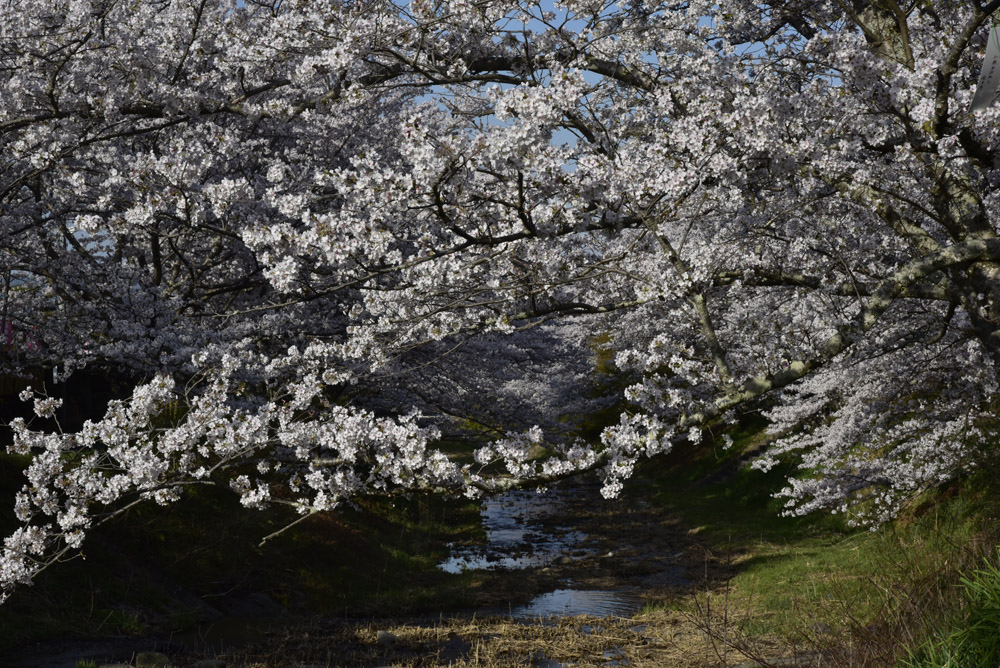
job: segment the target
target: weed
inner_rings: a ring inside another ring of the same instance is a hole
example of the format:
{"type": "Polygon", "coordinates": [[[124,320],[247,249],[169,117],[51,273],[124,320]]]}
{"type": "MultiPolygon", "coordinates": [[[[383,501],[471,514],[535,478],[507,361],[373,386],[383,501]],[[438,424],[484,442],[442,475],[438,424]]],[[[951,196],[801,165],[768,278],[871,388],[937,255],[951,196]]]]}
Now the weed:
{"type": "Polygon", "coordinates": [[[987,564],[960,579],[963,605],[957,610],[953,610],[943,625],[915,650],[910,650],[900,664],[907,668],[974,668],[1000,665],[1000,570],[996,562],[987,564]]]}

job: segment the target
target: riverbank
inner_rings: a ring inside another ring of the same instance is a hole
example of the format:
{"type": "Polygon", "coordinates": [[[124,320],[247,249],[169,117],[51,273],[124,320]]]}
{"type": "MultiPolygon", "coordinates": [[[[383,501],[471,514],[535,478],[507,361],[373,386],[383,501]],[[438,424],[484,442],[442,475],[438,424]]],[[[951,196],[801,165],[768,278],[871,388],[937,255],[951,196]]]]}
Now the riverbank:
{"type": "MultiPolygon", "coordinates": [[[[677,666],[681,668],[821,666],[835,668],[946,664],[917,662],[948,624],[963,623],[962,578],[997,556],[996,476],[988,469],[928,494],[899,520],[876,531],[849,529],[836,518],[780,518],[774,510],[766,476],[737,466],[722,480],[695,476],[682,486],[672,470],[680,461],[656,463],[621,500],[605,505],[583,505],[588,510],[575,520],[596,538],[600,549],[628,545],[588,586],[618,592],[643,562],[639,554],[647,548],[683,547],[671,555],[684,570],[686,581],[642,590],[642,609],[628,615],[531,618],[458,616],[411,620],[385,619],[319,627],[305,635],[289,634],[226,659],[239,668],[275,668],[287,666],[473,666],[493,668],[504,666],[677,666]],[[665,542],[658,546],[648,542],[650,535],[659,535],[665,542]]],[[[576,578],[599,558],[588,557],[566,564],[556,579],[576,578]]],[[[522,581],[527,573],[507,573],[512,582],[522,581]]]]}
{"type": "MultiPolygon", "coordinates": [[[[345,609],[349,619],[331,619],[330,613],[309,617],[287,613],[258,593],[256,616],[244,606],[239,615],[226,614],[200,623],[194,632],[146,635],[113,643],[98,641],[91,645],[44,642],[20,651],[8,660],[39,668],[61,661],[60,668],[73,668],[67,656],[102,663],[127,660],[143,647],[167,652],[181,666],[216,655],[209,648],[247,645],[249,641],[267,640],[256,648],[224,652],[231,665],[256,665],[287,652],[289,645],[327,647],[333,642],[343,648],[332,665],[364,665],[372,653],[363,640],[342,643],[345,634],[363,639],[374,615],[380,617],[379,629],[400,629],[397,637],[420,637],[416,647],[400,642],[393,663],[421,656],[418,662],[405,665],[430,665],[424,655],[440,653],[425,640],[433,630],[475,638],[483,653],[499,628],[524,628],[522,643],[532,620],[557,615],[569,620],[583,614],[621,620],[656,602],[681,597],[692,588],[691,573],[703,573],[706,553],[697,538],[655,504],[631,495],[610,502],[601,498],[597,483],[572,480],[567,486],[544,493],[514,492],[487,505],[485,533],[463,532],[452,542],[451,553],[438,551],[438,566],[433,573],[411,569],[412,587],[427,598],[429,583],[436,580],[438,599],[424,605],[416,617],[399,612],[386,619],[392,608],[369,612],[363,608],[345,609]],[[501,565],[500,561],[520,563],[525,568],[475,568],[459,573],[452,567],[458,554],[466,566],[501,565]],[[444,619],[459,626],[440,631],[444,619]],[[304,636],[298,633],[303,626],[314,629],[304,636]],[[200,645],[189,641],[200,636],[206,641],[200,645]],[[478,635],[470,632],[473,627],[485,629],[478,635]]],[[[397,585],[396,592],[386,592],[386,603],[417,597],[397,585]]],[[[368,633],[376,651],[385,654],[391,649],[368,633]]],[[[536,630],[530,633],[540,642],[553,632],[536,630]]],[[[588,647],[598,640],[596,635],[583,644],[588,647]]]]}
{"type": "MultiPolygon", "coordinates": [[[[305,633],[287,634],[247,652],[228,656],[226,665],[235,668],[267,668],[311,666],[401,666],[425,668],[504,668],[519,666],[558,668],[565,666],[632,666],[638,668],[699,668],[726,664],[727,651],[703,632],[683,613],[656,610],[631,617],[570,616],[528,621],[501,617],[473,618],[443,618],[431,624],[424,620],[389,620],[343,625],[320,625],[305,633]]],[[[790,659],[776,641],[768,657],[790,659]]],[[[730,650],[727,657],[738,656],[730,650]]]]}
{"type": "MultiPolygon", "coordinates": [[[[890,666],[930,634],[952,605],[959,579],[996,551],[996,477],[987,470],[929,494],[895,523],[874,532],[847,528],[838,517],[782,518],[769,494],[780,484],[781,470],[766,475],[741,466],[741,454],[756,449],[749,437],[738,450],[683,452],[648,463],[619,500],[604,501],[593,481],[576,481],[543,495],[519,491],[510,502],[495,502],[497,521],[473,513],[470,507],[417,501],[376,506],[350,523],[341,517],[315,529],[325,536],[325,553],[306,555],[320,544],[295,533],[264,564],[296,567],[295,575],[264,579],[260,563],[227,600],[243,609],[187,624],[187,633],[136,633],[111,645],[42,645],[23,653],[12,666],[49,666],[58,652],[66,668],[129,660],[142,649],[166,651],[176,666],[212,665],[245,668],[320,666],[565,666],[676,666],[696,668],[760,661],[761,665],[890,666]],[[333,594],[336,583],[352,577],[375,584],[354,606],[309,613],[292,605],[320,592],[338,605],[353,592],[333,594]],[[497,561],[500,555],[526,567],[516,570],[475,570],[449,574],[439,565],[497,561]],[[291,590],[296,584],[311,583],[312,589],[291,590]],[[208,642],[180,643],[186,636],[208,642]]],[[[240,561],[235,554],[218,566],[222,571],[240,561]]],[[[147,611],[153,607],[148,591],[141,600],[147,611]]],[[[197,549],[186,543],[185,555],[197,549]]]]}

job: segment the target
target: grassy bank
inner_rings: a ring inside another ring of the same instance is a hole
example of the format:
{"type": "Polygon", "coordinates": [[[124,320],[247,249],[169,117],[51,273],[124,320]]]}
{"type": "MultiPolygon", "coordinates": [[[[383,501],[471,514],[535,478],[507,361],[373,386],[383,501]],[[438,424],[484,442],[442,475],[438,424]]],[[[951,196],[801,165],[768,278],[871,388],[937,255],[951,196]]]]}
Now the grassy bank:
{"type": "Polygon", "coordinates": [[[771,497],[791,470],[778,468],[766,474],[747,468],[740,456],[756,449],[763,435],[752,427],[730,452],[708,447],[657,461],[644,468],[645,492],[691,527],[706,548],[706,576],[699,590],[681,600],[664,600],[650,607],[682,612],[706,634],[721,660],[765,659],[782,646],[786,655],[820,652],[832,666],[894,666],[913,659],[913,667],[996,665],[942,662],[942,645],[972,642],[962,630],[975,623],[981,636],[1000,637],[1000,598],[984,592],[1000,592],[1000,574],[991,580],[1000,540],[1000,467],[990,462],[973,474],[925,494],[894,522],[873,531],[849,527],[842,516],[781,517],[781,503],[771,497]],[[977,583],[979,595],[969,594],[969,578],[977,583]]]}
{"type": "Polygon", "coordinates": [[[748,469],[738,461],[761,443],[760,425],[750,425],[732,450],[716,449],[709,443],[648,462],[627,488],[625,504],[651,503],[664,518],[674,518],[690,537],[683,559],[695,581],[690,591],[650,598],[645,610],[631,618],[563,618],[533,625],[501,618],[442,618],[436,623],[383,618],[376,622],[321,626],[305,636],[294,634],[231,658],[233,666],[276,668],[316,662],[339,666],[394,665],[428,668],[440,666],[494,668],[555,662],[597,667],[614,661],[636,667],[789,666],[788,661],[835,667],[959,668],[997,664],[983,663],[1000,631],[1000,573],[983,565],[996,558],[999,473],[993,465],[927,494],[894,523],[873,531],[848,527],[842,517],[823,515],[800,518],[780,517],[780,503],[770,497],[790,471],[778,469],[766,474],[748,469]]]}

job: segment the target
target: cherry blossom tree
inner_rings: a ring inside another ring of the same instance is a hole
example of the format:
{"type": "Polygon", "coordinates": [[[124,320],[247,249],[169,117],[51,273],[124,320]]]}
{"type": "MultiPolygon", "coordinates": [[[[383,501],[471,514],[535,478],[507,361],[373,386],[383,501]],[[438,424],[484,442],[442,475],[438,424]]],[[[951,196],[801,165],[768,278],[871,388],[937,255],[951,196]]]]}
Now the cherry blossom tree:
{"type": "Polygon", "coordinates": [[[638,1],[411,0],[25,0],[0,7],[0,239],[2,371],[14,377],[46,368],[58,381],[81,369],[106,370],[135,389],[80,427],[59,424],[58,400],[37,384],[22,394],[37,418],[13,420],[11,452],[26,457],[27,482],[14,503],[21,527],[5,539],[0,574],[2,597],[81,544],[89,528],[137,502],[173,503],[190,485],[228,484],[249,508],[287,503],[306,517],[364,495],[425,491],[478,495],[596,470],[613,496],[641,458],[723,431],[745,407],[765,407],[778,440],[759,466],[796,456],[802,471],[783,491],[790,513],[851,510],[856,521],[880,523],[909,498],[988,457],[1000,351],[999,106],[969,113],[993,12],[1000,2],[924,0],[638,1]],[[471,427],[482,440],[473,464],[456,462],[435,444],[443,433],[471,427]],[[625,396],[598,397],[592,379],[598,345],[612,352],[625,396]],[[596,442],[580,438],[580,417],[615,401],[624,408],[596,442]]]}

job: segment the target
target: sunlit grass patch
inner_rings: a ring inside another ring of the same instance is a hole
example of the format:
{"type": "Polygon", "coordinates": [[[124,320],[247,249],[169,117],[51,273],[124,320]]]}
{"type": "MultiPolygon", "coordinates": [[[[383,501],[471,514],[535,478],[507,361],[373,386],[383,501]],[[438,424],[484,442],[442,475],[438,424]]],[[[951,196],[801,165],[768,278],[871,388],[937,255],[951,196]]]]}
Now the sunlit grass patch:
{"type": "MultiPolygon", "coordinates": [[[[651,467],[650,495],[690,526],[706,552],[702,583],[691,597],[665,602],[666,607],[688,614],[717,642],[747,649],[765,639],[782,638],[789,648],[821,650],[833,666],[892,666],[908,647],[920,646],[927,634],[940,627],[939,618],[954,619],[951,609],[962,606],[956,593],[960,578],[991,552],[1000,535],[996,522],[998,477],[994,466],[926,493],[914,501],[897,520],[872,531],[849,527],[844,517],[821,514],[802,517],[782,517],[782,504],[772,497],[795,466],[790,459],[766,474],[746,467],[744,462],[730,468],[723,481],[688,476],[684,469],[663,461],[651,467]]],[[[729,456],[736,462],[760,437],[748,430],[738,435],[729,456]]],[[[704,449],[685,458],[722,466],[718,453],[704,449]]]]}

